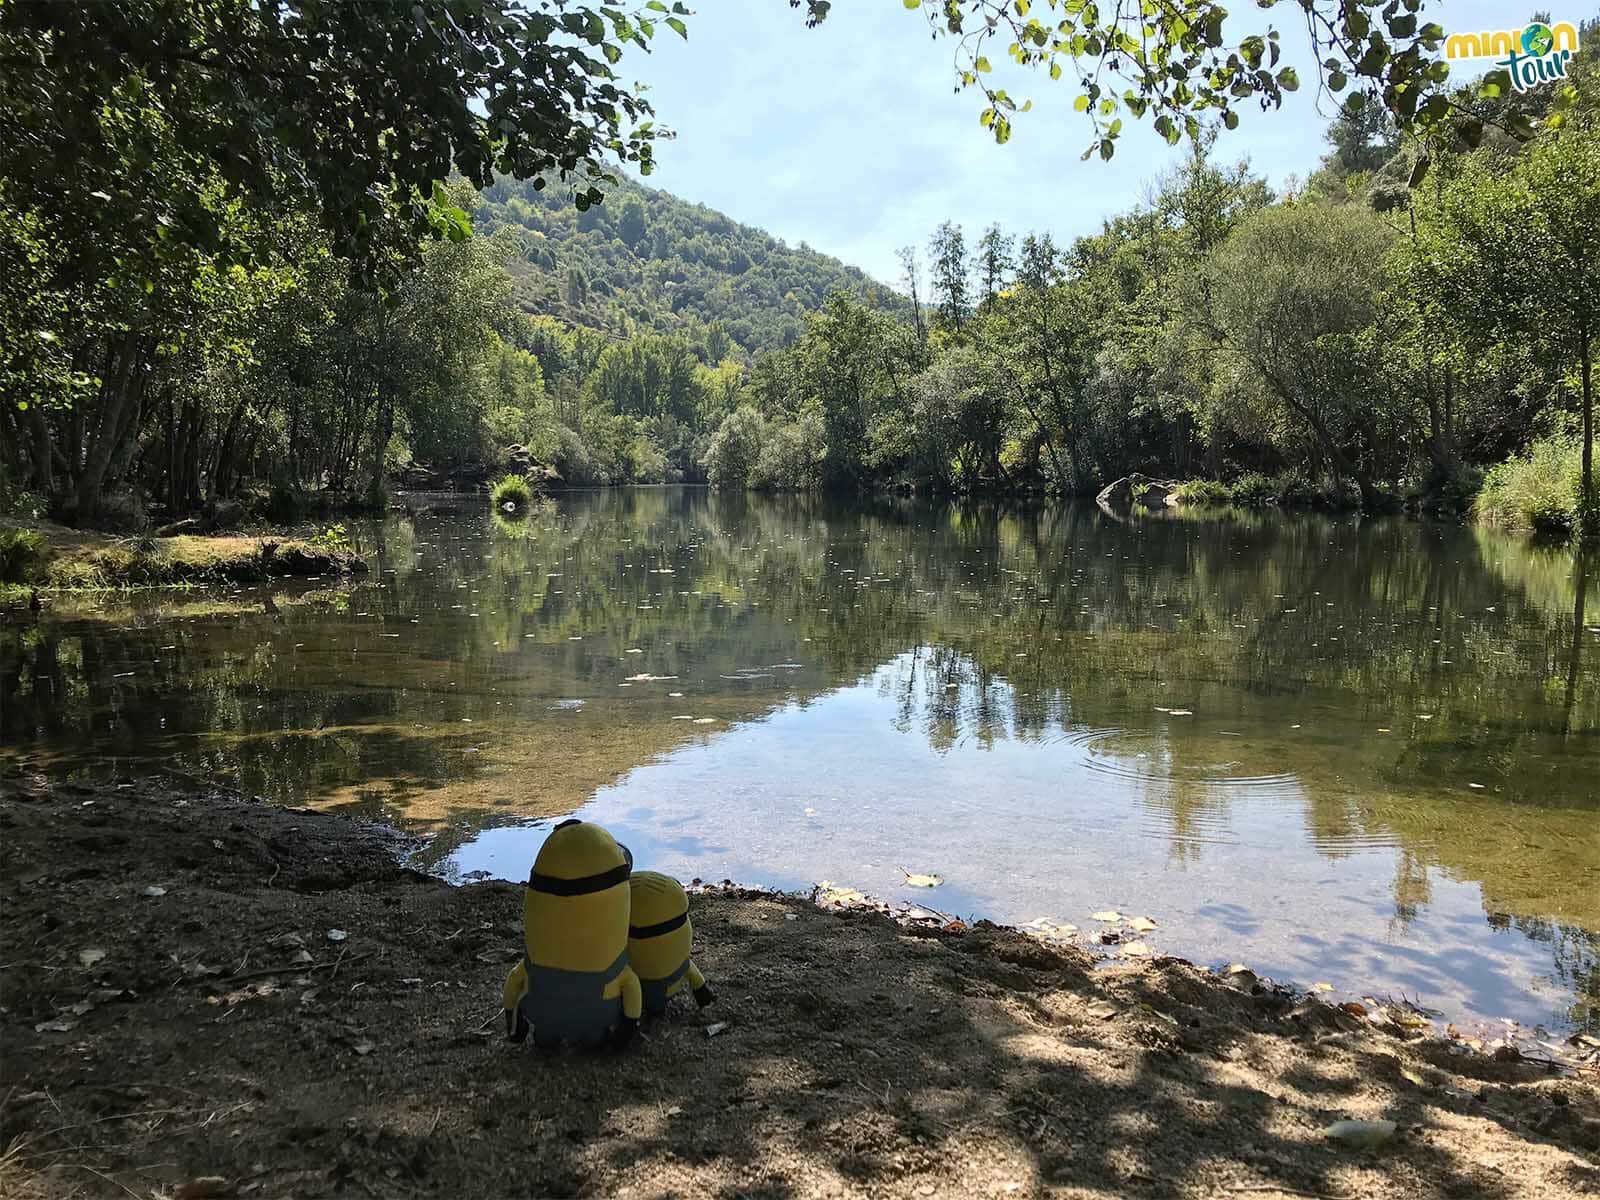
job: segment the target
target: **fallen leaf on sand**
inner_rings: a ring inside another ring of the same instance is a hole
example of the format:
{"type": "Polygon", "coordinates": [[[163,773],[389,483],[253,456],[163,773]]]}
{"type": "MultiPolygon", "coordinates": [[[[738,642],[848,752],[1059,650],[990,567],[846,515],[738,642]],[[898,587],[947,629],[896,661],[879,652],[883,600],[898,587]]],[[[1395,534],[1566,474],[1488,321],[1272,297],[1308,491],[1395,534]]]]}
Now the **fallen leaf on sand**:
{"type": "Polygon", "coordinates": [[[934,888],[943,883],[942,877],[936,874],[925,874],[908,872],[901,868],[907,885],[917,887],[934,888]]]}
{"type": "Polygon", "coordinates": [[[1325,1136],[1352,1148],[1369,1149],[1382,1145],[1393,1136],[1397,1128],[1394,1122],[1386,1120],[1343,1120],[1331,1124],[1323,1130],[1325,1136]]]}
{"type": "Polygon", "coordinates": [[[91,968],[106,957],[107,952],[102,949],[92,948],[79,950],[78,959],[83,968],[91,968]]]}
{"type": "Polygon", "coordinates": [[[1121,922],[1123,916],[1118,912],[1114,910],[1106,910],[1091,914],[1091,919],[1102,922],[1111,923],[1121,922]]]}
{"type": "Polygon", "coordinates": [[[1136,940],[1122,945],[1120,952],[1124,957],[1149,957],[1152,953],[1150,947],[1142,941],[1136,940]]]}
{"type": "Polygon", "coordinates": [[[1159,927],[1153,919],[1141,916],[1129,919],[1127,923],[1135,932],[1146,933],[1154,930],[1159,927]]]}
{"type": "Polygon", "coordinates": [[[1109,1020],[1120,1014],[1121,1009],[1109,1002],[1101,1000],[1091,1004],[1087,1009],[1088,1014],[1101,1020],[1109,1020]]]}
{"type": "Polygon", "coordinates": [[[1325,982],[1319,982],[1314,984],[1312,990],[1319,993],[1325,993],[1334,991],[1332,985],[1325,982]]]}
{"type": "Polygon", "coordinates": [[[1408,1068],[1402,1068],[1400,1072],[1401,1076],[1408,1081],[1419,1087],[1423,1087],[1427,1086],[1425,1078],[1417,1072],[1408,1068]]]}
{"type": "Polygon", "coordinates": [[[1347,1014],[1355,1017],[1362,1018],[1366,1017],[1369,1011],[1367,1007],[1358,1001],[1348,1001],[1338,1005],[1338,1008],[1347,1014]]]}

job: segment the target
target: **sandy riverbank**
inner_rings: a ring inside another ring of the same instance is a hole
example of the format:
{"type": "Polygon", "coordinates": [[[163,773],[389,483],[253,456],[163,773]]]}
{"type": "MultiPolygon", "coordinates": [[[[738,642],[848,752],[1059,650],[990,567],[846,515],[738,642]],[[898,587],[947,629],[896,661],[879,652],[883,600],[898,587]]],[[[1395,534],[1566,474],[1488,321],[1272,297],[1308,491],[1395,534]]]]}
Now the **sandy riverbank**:
{"type": "Polygon", "coordinates": [[[771,1197],[1092,1196],[1558,1197],[1600,1194],[1600,1094],[1588,1078],[1483,1056],[1435,1039],[1407,1039],[1318,1003],[1220,979],[1173,958],[1094,969],[1089,955],[984,925],[958,933],[906,929],[873,912],[828,912],[804,900],[730,891],[693,897],[699,960],[720,999],[702,1014],[684,1001],[621,1056],[538,1052],[501,1041],[497,992],[520,943],[520,889],[501,883],[454,888],[395,866],[396,835],[335,816],[281,809],[175,782],[86,787],[13,773],[0,778],[0,1190],[6,1196],[550,1195],[771,1197]],[[1342,1118],[1395,1120],[1400,1130],[1378,1150],[1353,1149],[1326,1138],[1323,1128],[1342,1118]]]}

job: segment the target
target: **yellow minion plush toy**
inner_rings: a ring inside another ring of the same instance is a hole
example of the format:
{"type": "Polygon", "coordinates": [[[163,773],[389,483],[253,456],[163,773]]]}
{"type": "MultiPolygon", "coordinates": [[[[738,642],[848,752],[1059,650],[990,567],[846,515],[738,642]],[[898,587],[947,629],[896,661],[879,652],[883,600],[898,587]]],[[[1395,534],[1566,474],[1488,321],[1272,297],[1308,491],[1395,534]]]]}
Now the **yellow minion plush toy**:
{"type": "Polygon", "coordinates": [[[641,982],[628,962],[631,854],[601,826],[572,819],[558,823],[539,851],[525,893],[525,959],[512,970],[503,991],[507,1036],[513,1042],[523,1042],[531,1028],[536,1046],[549,1047],[566,1040],[586,1047],[600,1046],[609,1036],[619,1049],[631,1040],[641,1014],[641,982]]]}
{"type": "Polygon", "coordinates": [[[683,989],[686,982],[700,1008],[715,1000],[703,976],[690,957],[693,929],[688,913],[688,899],[679,881],[658,872],[637,872],[630,877],[631,911],[627,947],[628,962],[640,980],[644,1010],[656,1016],[665,1012],[669,998],[683,989]]]}

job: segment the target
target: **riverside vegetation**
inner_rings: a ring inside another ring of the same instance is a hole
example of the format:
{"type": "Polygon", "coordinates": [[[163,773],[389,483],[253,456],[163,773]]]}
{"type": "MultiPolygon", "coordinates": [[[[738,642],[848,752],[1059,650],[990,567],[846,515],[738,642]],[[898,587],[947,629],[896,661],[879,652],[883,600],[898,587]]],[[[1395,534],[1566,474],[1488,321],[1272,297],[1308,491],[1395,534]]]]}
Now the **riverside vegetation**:
{"type": "MultiPolygon", "coordinates": [[[[1594,516],[1592,345],[1600,316],[1600,114],[1592,24],[1564,85],[1522,95],[1495,79],[1455,85],[1420,50],[1437,49],[1437,27],[1363,3],[1321,15],[1342,36],[1325,84],[1348,91],[1321,168],[1278,194],[1213,140],[1240,94],[1272,99],[1299,83],[1256,36],[1228,59],[1217,13],[1156,31],[1183,60],[1224,72],[1199,90],[1177,91],[1116,39],[1104,50],[1139,102],[1094,90],[1095,149],[1110,156],[1126,109],[1194,150],[1139,206],[1065,247],[1042,235],[940,226],[924,254],[907,247],[898,293],[824,257],[604,172],[618,160],[648,174],[655,131],[646,104],[619,86],[612,63],[680,15],[641,18],[542,4],[513,19],[488,3],[446,37],[422,14],[418,40],[379,47],[311,3],[295,25],[255,31],[249,6],[218,20],[129,1],[102,27],[69,5],[10,4],[0,15],[0,142],[0,502],[81,522],[144,523],[146,506],[172,517],[250,496],[278,520],[296,515],[310,492],[376,502],[390,473],[412,463],[494,465],[515,445],[570,484],[706,480],[725,488],[1086,493],[1133,470],[1225,483],[1232,499],[1384,508],[1402,499],[1565,533],[1594,516]],[[416,143],[357,158],[327,125],[378,138],[394,85],[413,98],[416,143]],[[345,92],[309,85],[306,31],[334,39],[345,92]],[[515,91],[517,72],[573,85],[553,110],[515,91]],[[216,49],[241,29],[261,38],[262,58],[247,65],[216,49]],[[476,126],[468,97],[489,95],[496,128],[476,126]]],[[[986,93],[985,123],[1004,141],[1016,106],[976,67],[960,80],[986,93]]],[[[988,26],[1044,48],[1021,6],[999,6],[988,26]]],[[[1059,73],[1058,46],[1016,56],[1059,73]]]]}

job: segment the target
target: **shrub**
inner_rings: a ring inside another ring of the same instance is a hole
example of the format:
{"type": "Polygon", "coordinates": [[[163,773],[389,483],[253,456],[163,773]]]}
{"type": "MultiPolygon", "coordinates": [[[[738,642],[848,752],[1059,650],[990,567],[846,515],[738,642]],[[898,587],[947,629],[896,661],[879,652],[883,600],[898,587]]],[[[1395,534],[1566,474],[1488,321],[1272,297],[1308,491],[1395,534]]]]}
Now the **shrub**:
{"type": "Polygon", "coordinates": [[[493,485],[490,495],[491,503],[495,509],[502,509],[509,505],[516,510],[524,509],[530,504],[533,498],[532,488],[524,476],[508,474],[493,485]]]}
{"type": "Polygon", "coordinates": [[[1514,457],[1491,468],[1485,476],[1483,486],[1472,506],[1475,517],[1487,524],[1530,529],[1540,533],[1567,536],[1576,526],[1578,517],[1581,450],[1575,439],[1549,438],[1534,443],[1523,456],[1514,457]]]}
{"type": "Polygon", "coordinates": [[[1179,504],[1190,506],[1226,506],[1231,502],[1232,496],[1229,488],[1217,481],[1202,479],[1196,479],[1182,482],[1173,494],[1179,504]]]}
{"type": "Polygon", "coordinates": [[[745,490],[757,463],[765,436],[765,423],[759,412],[749,407],[740,407],[723,419],[708,449],[706,463],[707,478],[713,487],[724,490],[745,490]]]}
{"type": "Polygon", "coordinates": [[[322,533],[312,536],[309,540],[310,544],[320,549],[331,551],[348,551],[351,547],[347,529],[342,523],[327,527],[322,533]]]}
{"type": "Polygon", "coordinates": [[[1283,507],[1310,507],[1323,505],[1327,498],[1325,492],[1302,471],[1291,469],[1280,473],[1269,480],[1268,485],[1272,494],[1283,507]]]}
{"type": "Polygon", "coordinates": [[[20,583],[27,582],[36,575],[48,557],[44,536],[35,530],[19,529],[8,531],[0,531],[0,582],[20,583]]]}
{"type": "Polygon", "coordinates": [[[567,426],[563,425],[559,428],[554,459],[554,466],[563,483],[570,487],[583,487],[603,485],[607,480],[583,439],[567,426]]]}
{"type": "Polygon", "coordinates": [[[288,525],[298,523],[306,514],[308,507],[307,496],[298,486],[279,481],[273,484],[263,507],[263,513],[267,520],[275,524],[288,525]]]}
{"type": "Polygon", "coordinates": [[[1229,492],[1233,503],[1245,507],[1264,507],[1274,502],[1277,496],[1277,491],[1272,481],[1259,472],[1251,472],[1242,476],[1231,485],[1229,492]]]}

